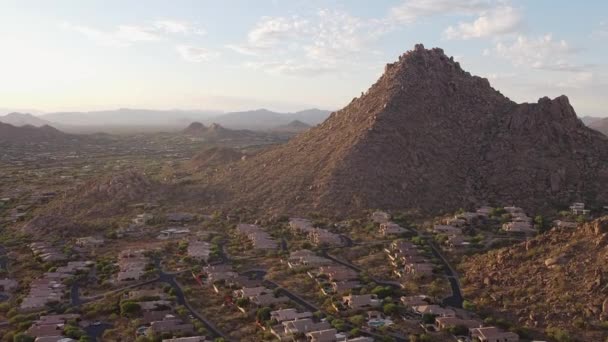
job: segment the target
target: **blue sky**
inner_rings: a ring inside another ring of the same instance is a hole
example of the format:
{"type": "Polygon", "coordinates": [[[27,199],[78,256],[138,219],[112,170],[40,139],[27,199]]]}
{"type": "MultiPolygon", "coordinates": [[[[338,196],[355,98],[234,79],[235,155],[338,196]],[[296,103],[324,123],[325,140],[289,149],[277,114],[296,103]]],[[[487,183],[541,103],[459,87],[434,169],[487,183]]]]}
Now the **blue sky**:
{"type": "Polygon", "coordinates": [[[452,55],[471,73],[489,78],[494,87],[518,102],[534,102],[541,96],[568,95],[579,115],[608,116],[608,68],[605,63],[608,52],[608,1],[512,0],[306,0],[180,0],[165,1],[67,0],[0,0],[0,78],[0,107],[17,109],[32,108],[43,111],[108,109],[120,107],[240,110],[265,107],[276,110],[290,111],[313,107],[338,109],[366,89],[379,77],[383,67],[419,42],[428,47],[442,47],[448,55],[452,55]]]}

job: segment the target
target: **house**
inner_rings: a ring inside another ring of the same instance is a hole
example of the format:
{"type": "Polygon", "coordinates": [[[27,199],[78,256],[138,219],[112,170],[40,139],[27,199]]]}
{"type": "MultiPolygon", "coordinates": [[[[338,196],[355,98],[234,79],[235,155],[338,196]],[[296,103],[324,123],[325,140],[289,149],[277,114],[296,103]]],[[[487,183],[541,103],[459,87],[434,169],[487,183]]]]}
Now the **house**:
{"type": "Polygon", "coordinates": [[[6,278],[4,279],[0,279],[0,292],[12,292],[19,287],[19,285],[17,281],[13,279],[10,279],[6,278]]]}
{"type": "Polygon", "coordinates": [[[261,295],[266,293],[273,292],[265,287],[259,286],[261,287],[256,287],[248,288],[246,287],[239,290],[235,290],[233,293],[235,297],[240,298],[248,298],[261,295]]]}
{"type": "Polygon", "coordinates": [[[134,300],[144,298],[155,298],[164,299],[168,296],[165,292],[155,289],[143,289],[139,290],[132,290],[128,292],[128,293],[123,296],[127,299],[129,299],[134,300]]]}
{"type": "Polygon", "coordinates": [[[306,333],[307,341],[312,342],[336,342],[337,340],[336,336],[337,334],[337,330],[333,328],[329,329],[313,331],[306,333]]]}
{"type": "Polygon", "coordinates": [[[151,322],[150,326],[147,331],[147,335],[158,335],[166,333],[171,334],[194,334],[194,326],[188,323],[184,323],[179,319],[168,319],[166,320],[151,322]]]}
{"type": "Polygon", "coordinates": [[[380,224],[389,222],[391,218],[391,215],[385,212],[381,211],[374,211],[371,216],[371,220],[376,223],[380,223],[380,224]]]}
{"type": "Polygon", "coordinates": [[[422,295],[416,295],[412,296],[404,296],[400,298],[401,302],[405,307],[408,307],[412,308],[418,306],[424,305],[428,305],[430,303],[430,299],[428,296],[422,295]]]}
{"type": "Polygon", "coordinates": [[[456,317],[436,317],[435,322],[438,330],[443,330],[451,328],[458,326],[463,326],[469,329],[478,328],[483,326],[483,322],[476,320],[471,320],[463,319],[456,317]]]}
{"type": "Polygon", "coordinates": [[[338,282],[350,280],[358,278],[358,273],[351,269],[341,265],[330,265],[326,266],[320,266],[317,276],[324,275],[328,276],[329,280],[338,282]]]}
{"type": "Polygon", "coordinates": [[[511,206],[505,206],[503,209],[509,214],[513,215],[514,214],[520,213],[524,213],[523,209],[519,207],[511,206]]]}
{"type": "Polygon", "coordinates": [[[289,268],[294,268],[310,266],[319,266],[331,264],[332,262],[331,260],[318,256],[313,252],[309,250],[300,250],[298,251],[291,252],[289,257],[287,260],[287,264],[289,268]]]}
{"type": "Polygon", "coordinates": [[[331,285],[333,293],[338,294],[342,294],[353,289],[360,288],[362,287],[362,284],[358,281],[341,281],[337,282],[333,281],[335,282],[331,282],[331,285]]]}
{"type": "Polygon", "coordinates": [[[426,304],[428,305],[422,305],[413,307],[413,310],[418,313],[422,315],[426,314],[430,314],[442,317],[455,317],[455,311],[451,309],[447,309],[442,307],[438,305],[432,305],[426,304]]]}
{"type": "Polygon", "coordinates": [[[172,239],[180,239],[185,237],[190,234],[190,230],[187,228],[168,228],[170,229],[162,230],[160,233],[157,237],[157,239],[163,240],[172,239]]]}
{"type": "Polygon", "coordinates": [[[449,235],[447,239],[446,244],[451,248],[456,248],[468,245],[463,236],[459,235],[449,235]]]}
{"type": "Polygon", "coordinates": [[[559,220],[555,220],[553,223],[555,227],[562,229],[574,229],[578,227],[578,223],[576,222],[567,221],[559,220]]]}
{"type": "Polygon", "coordinates": [[[142,301],[138,302],[139,305],[143,313],[144,312],[151,311],[166,310],[171,307],[172,302],[167,300],[152,300],[150,301],[142,301]]]}
{"type": "Polygon", "coordinates": [[[75,242],[76,246],[84,248],[96,248],[100,247],[104,244],[105,240],[104,239],[99,237],[88,236],[86,237],[77,238],[75,242]]]}
{"type": "Polygon", "coordinates": [[[239,224],[236,229],[237,233],[246,236],[250,240],[252,244],[255,249],[277,249],[278,245],[276,241],[272,239],[270,235],[264,231],[259,226],[252,224],[239,224]]]}
{"type": "Polygon", "coordinates": [[[403,234],[407,232],[408,231],[404,228],[393,222],[386,222],[380,224],[380,235],[384,236],[397,235],[403,234]]]}
{"type": "Polygon", "coordinates": [[[326,322],[314,322],[309,318],[302,319],[282,322],[285,334],[289,334],[306,333],[313,331],[325,330],[331,328],[330,324],[326,322]]]}
{"type": "Polygon", "coordinates": [[[526,214],[522,212],[517,212],[519,213],[513,213],[511,216],[511,220],[514,222],[525,222],[530,223],[532,222],[532,218],[527,216],[526,214]]]}
{"type": "Polygon", "coordinates": [[[570,209],[573,215],[588,215],[590,212],[590,210],[585,209],[585,204],[581,202],[574,202],[570,207],[570,209]]]}
{"type": "Polygon", "coordinates": [[[163,339],[162,342],[209,342],[213,341],[204,336],[193,336],[191,337],[186,337],[167,339],[163,339]]]}
{"type": "Polygon", "coordinates": [[[162,342],[209,342],[213,341],[204,336],[193,336],[191,337],[186,337],[167,339],[163,339],[162,342]]]}
{"type": "Polygon", "coordinates": [[[154,219],[154,216],[152,214],[144,213],[143,214],[139,214],[132,220],[133,224],[140,226],[148,224],[154,219]]]}
{"type": "Polygon", "coordinates": [[[138,318],[141,324],[149,324],[152,322],[157,321],[161,321],[167,319],[171,319],[175,318],[171,309],[166,309],[164,310],[146,311],[142,313],[142,317],[138,318]]]}
{"type": "Polygon", "coordinates": [[[308,239],[314,244],[318,246],[323,244],[328,245],[341,245],[342,241],[341,237],[337,234],[332,233],[327,230],[318,228],[314,228],[308,232],[308,239]]]}
{"type": "Polygon", "coordinates": [[[468,225],[475,223],[480,217],[480,215],[476,212],[465,212],[455,216],[456,219],[461,219],[465,221],[468,225]]]}
{"type": "Polygon", "coordinates": [[[488,206],[482,206],[476,210],[476,212],[480,217],[484,217],[485,218],[489,217],[491,213],[493,210],[493,208],[488,206]]]}
{"type": "Polygon", "coordinates": [[[344,305],[353,310],[357,310],[361,309],[366,308],[376,307],[381,305],[381,300],[379,300],[377,296],[372,294],[356,295],[343,296],[342,301],[344,305]]]}
{"type": "Polygon", "coordinates": [[[261,307],[265,306],[269,306],[281,303],[285,303],[289,301],[289,298],[284,296],[274,297],[276,296],[272,293],[263,293],[258,295],[250,297],[251,302],[261,307]]]}
{"type": "Polygon", "coordinates": [[[474,328],[469,330],[470,332],[471,338],[475,339],[475,338],[481,342],[519,342],[519,337],[516,333],[510,332],[506,332],[498,328],[494,327],[482,327],[480,328],[474,328]]]}
{"type": "Polygon", "coordinates": [[[300,320],[301,319],[312,318],[313,314],[310,312],[298,312],[296,309],[290,308],[288,309],[283,309],[279,310],[271,311],[271,320],[275,320],[279,323],[286,321],[300,320]]]}
{"type": "Polygon", "coordinates": [[[502,230],[507,231],[505,232],[519,233],[532,234],[536,232],[531,223],[527,222],[517,221],[516,222],[512,222],[504,223],[502,226],[502,230]]]}
{"type": "Polygon", "coordinates": [[[412,263],[407,263],[404,267],[404,272],[407,274],[424,277],[432,275],[435,266],[431,263],[425,262],[416,262],[412,263]]]}
{"type": "Polygon", "coordinates": [[[186,223],[191,222],[195,220],[195,216],[193,214],[187,213],[168,213],[166,216],[166,220],[170,223],[186,223]]]}
{"type": "Polygon", "coordinates": [[[211,244],[204,241],[195,240],[191,240],[188,244],[187,253],[188,256],[198,261],[208,262],[211,252],[211,244]]]}
{"type": "Polygon", "coordinates": [[[81,315],[75,314],[66,314],[64,315],[52,315],[42,316],[32,324],[26,333],[29,336],[37,338],[46,338],[46,340],[53,340],[54,337],[56,342],[65,337],[63,336],[63,329],[65,324],[71,320],[79,320],[81,315]]]}
{"type": "Polygon", "coordinates": [[[123,282],[135,280],[139,280],[145,273],[145,268],[148,263],[148,259],[144,255],[144,251],[142,250],[135,251],[129,250],[123,250],[119,255],[118,261],[119,267],[119,271],[117,274],[117,282],[123,282]]]}
{"type": "Polygon", "coordinates": [[[460,228],[449,225],[436,225],[432,228],[434,232],[439,234],[456,235],[462,235],[462,229],[460,228]]]}
{"type": "Polygon", "coordinates": [[[308,234],[312,229],[313,231],[314,227],[311,221],[307,219],[299,218],[291,218],[289,222],[289,226],[294,233],[301,233],[308,234]]]}

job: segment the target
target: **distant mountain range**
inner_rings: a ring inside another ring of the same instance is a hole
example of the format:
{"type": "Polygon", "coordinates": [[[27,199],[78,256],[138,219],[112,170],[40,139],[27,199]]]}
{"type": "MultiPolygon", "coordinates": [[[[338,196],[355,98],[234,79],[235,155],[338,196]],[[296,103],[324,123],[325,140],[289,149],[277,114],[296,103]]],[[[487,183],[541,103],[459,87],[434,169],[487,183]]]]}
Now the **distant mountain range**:
{"type": "Polygon", "coordinates": [[[598,120],[594,120],[594,121],[588,124],[589,127],[602,133],[607,136],[608,136],[608,118],[598,118],[598,120]]]}
{"type": "Polygon", "coordinates": [[[28,125],[36,127],[39,127],[47,125],[51,125],[51,122],[50,122],[32,114],[22,113],[13,112],[3,116],[0,116],[0,122],[11,125],[21,127],[19,126],[24,126],[28,125]]]}
{"type": "Polygon", "coordinates": [[[269,130],[281,126],[287,125],[296,120],[308,125],[314,126],[329,117],[330,111],[316,109],[312,109],[291,113],[281,113],[263,109],[248,111],[225,113],[214,111],[151,110],[122,108],[117,110],[82,112],[61,112],[45,114],[37,117],[32,115],[15,113],[8,116],[0,117],[0,122],[10,123],[18,126],[28,124],[36,126],[49,125],[68,130],[86,127],[96,127],[100,128],[133,126],[146,127],[161,127],[165,129],[175,129],[193,122],[200,122],[208,125],[215,123],[230,129],[269,130]]]}

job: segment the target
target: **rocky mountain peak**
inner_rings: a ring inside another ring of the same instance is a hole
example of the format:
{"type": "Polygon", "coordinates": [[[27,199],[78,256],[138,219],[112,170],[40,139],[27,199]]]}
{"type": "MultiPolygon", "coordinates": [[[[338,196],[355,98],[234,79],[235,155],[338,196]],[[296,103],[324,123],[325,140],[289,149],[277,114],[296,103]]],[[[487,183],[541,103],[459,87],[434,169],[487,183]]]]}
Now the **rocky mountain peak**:
{"type": "Polygon", "coordinates": [[[222,174],[222,179],[213,181],[213,186],[235,194],[233,199],[240,204],[254,203],[263,207],[294,211],[321,210],[344,212],[365,208],[399,209],[414,208],[433,211],[488,204],[512,203],[537,210],[550,203],[567,204],[580,197],[589,203],[608,200],[608,190],[600,190],[602,182],[608,182],[608,139],[583,126],[566,97],[544,98],[533,104],[517,104],[493,88],[487,79],[471,75],[441,49],[427,49],[418,44],[414,49],[405,53],[395,62],[387,65],[384,73],[371,87],[321,124],[292,139],[286,144],[253,157],[222,174]]]}

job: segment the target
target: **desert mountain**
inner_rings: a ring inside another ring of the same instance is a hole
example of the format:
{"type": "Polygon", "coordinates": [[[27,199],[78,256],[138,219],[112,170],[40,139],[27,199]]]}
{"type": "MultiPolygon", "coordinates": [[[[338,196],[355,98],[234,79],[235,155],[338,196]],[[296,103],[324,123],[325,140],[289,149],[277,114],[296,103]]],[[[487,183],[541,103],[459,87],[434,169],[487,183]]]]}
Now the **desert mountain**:
{"type": "Polygon", "coordinates": [[[571,332],[582,341],[604,341],[608,335],[600,323],[608,320],[608,267],[605,261],[608,257],[608,216],[580,226],[573,230],[559,230],[555,228],[549,232],[523,243],[469,258],[461,267],[466,282],[465,295],[475,301],[479,309],[486,311],[491,315],[511,317],[512,321],[542,330],[551,325],[571,332]]]}
{"type": "Polygon", "coordinates": [[[298,120],[294,120],[289,123],[288,124],[279,126],[272,129],[272,131],[277,132],[298,133],[305,131],[311,128],[311,125],[309,125],[303,122],[298,120]]]}
{"type": "Polygon", "coordinates": [[[194,122],[181,132],[183,134],[202,139],[209,142],[219,142],[228,140],[232,141],[262,138],[266,135],[261,132],[256,132],[248,130],[238,130],[228,129],[219,124],[216,123],[206,126],[199,122],[194,122]]]}
{"type": "Polygon", "coordinates": [[[589,127],[602,133],[607,136],[608,136],[608,118],[602,118],[600,119],[595,121],[589,124],[589,127]]]}
{"type": "Polygon", "coordinates": [[[39,127],[47,125],[51,125],[51,123],[36,116],[30,114],[13,112],[3,116],[0,116],[0,122],[8,124],[19,127],[28,125],[32,126],[39,127]]]}
{"type": "Polygon", "coordinates": [[[43,143],[64,143],[72,140],[77,137],[62,132],[50,126],[46,125],[40,127],[36,127],[29,125],[18,127],[0,122],[0,142],[16,144],[43,143]]]}
{"type": "Polygon", "coordinates": [[[190,135],[201,135],[205,133],[207,129],[207,127],[203,124],[199,122],[193,122],[186,128],[182,131],[183,134],[190,135]]]}
{"type": "Polygon", "coordinates": [[[608,202],[608,190],[601,184],[608,184],[608,138],[582,125],[565,95],[555,99],[543,98],[536,103],[517,104],[491,87],[487,79],[473,76],[439,48],[428,50],[418,44],[415,49],[404,54],[394,63],[386,65],[385,72],[370,89],[341,110],[332,113],[326,121],[278,147],[249,159],[208,179],[208,190],[214,190],[232,205],[257,205],[260,209],[296,212],[323,211],[343,214],[366,208],[400,209],[409,208],[438,211],[488,203],[509,203],[533,209],[580,200],[590,203],[608,202]]]}

